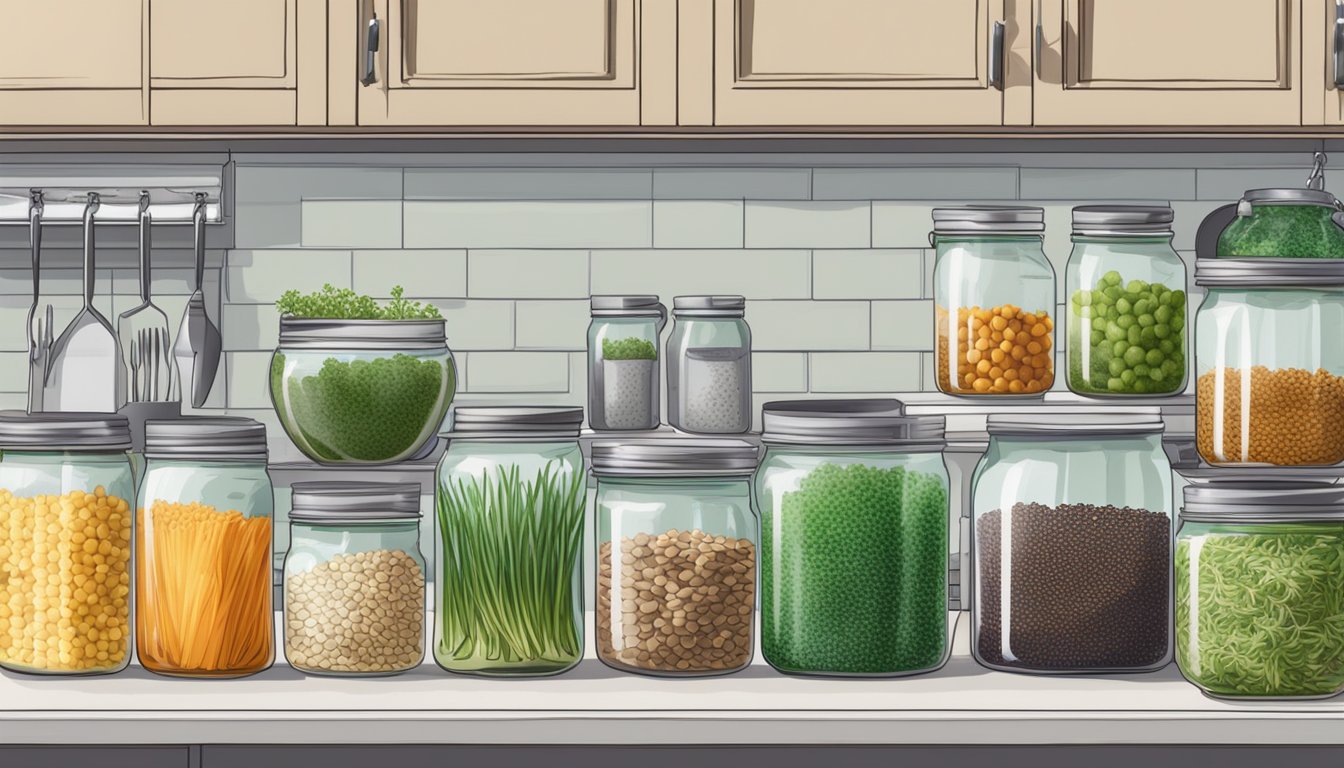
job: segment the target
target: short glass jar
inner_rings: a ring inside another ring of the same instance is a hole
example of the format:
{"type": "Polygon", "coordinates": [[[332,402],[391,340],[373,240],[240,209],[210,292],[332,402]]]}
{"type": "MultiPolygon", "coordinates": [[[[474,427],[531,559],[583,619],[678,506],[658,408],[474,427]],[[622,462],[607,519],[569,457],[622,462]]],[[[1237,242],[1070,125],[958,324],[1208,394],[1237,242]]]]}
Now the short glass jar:
{"type": "Polygon", "coordinates": [[[1220,234],[1217,245],[1217,256],[1221,258],[1265,258],[1344,259],[1344,208],[1332,194],[1321,189],[1293,188],[1248,190],[1237,205],[1236,216],[1220,234]]]}
{"type": "Polygon", "coordinates": [[[1176,659],[1183,676],[1212,696],[1234,698],[1325,698],[1344,692],[1344,487],[1276,482],[1218,483],[1187,486],[1175,552],[1176,600],[1176,659]]]}
{"type": "Polygon", "coordinates": [[[272,558],[274,495],[268,472],[265,426],[245,418],[185,418],[146,422],[146,468],[139,492],[136,561],[136,621],[138,660],[148,671],[171,676],[212,678],[241,677],[268,669],[274,660],[273,567],[272,558]]]}
{"type": "Polygon", "coordinates": [[[972,652],[977,661],[989,668],[1045,674],[1127,672],[1158,669],[1171,660],[1172,471],[1161,445],[1163,424],[1157,409],[1127,413],[999,415],[988,416],[989,445],[973,476],[972,567],[972,652]]]}
{"type": "Polygon", "coordinates": [[[1073,209],[1073,249],[1066,267],[1066,290],[1070,298],[1068,319],[1068,386],[1073,392],[1087,396],[1114,397],[1163,395],[1181,392],[1185,388],[1187,366],[1186,267],[1171,245],[1173,214],[1169,207],[1131,206],[1081,206],[1073,209]]]}
{"type": "Polygon", "coordinates": [[[436,558],[434,655],[437,663],[447,671],[494,676],[542,676],[562,673],[577,664],[583,656],[582,547],[587,480],[578,440],[583,420],[583,408],[553,407],[456,407],[449,446],[438,467],[435,499],[438,546],[436,558]]]}
{"type": "Polygon", "coordinates": [[[936,249],[935,275],[936,381],[940,391],[954,395],[1040,396],[1054,385],[1053,312],[1056,301],[1054,272],[1043,251],[1044,211],[1033,207],[968,206],[933,209],[934,230],[929,239],[936,249]]]}
{"type": "Polygon", "coordinates": [[[343,676],[385,676],[416,668],[424,658],[426,564],[419,546],[420,486],[416,484],[325,482],[294,484],[290,544],[284,563],[284,628],[285,656],[291,666],[309,674],[343,676]]]}
{"type": "Polygon", "coordinates": [[[0,667],[12,671],[57,675],[109,674],[125,668],[131,658],[131,547],[134,491],[129,457],[131,437],[125,417],[110,414],[1,412],[0,417],[0,558],[0,667]]]}
{"type": "Polygon", "coordinates": [[[1200,454],[1209,464],[1298,466],[1338,464],[1344,460],[1344,348],[1339,338],[1344,329],[1344,263],[1314,260],[1258,259],[1201,259],[1197,266],[1196,283],[1209,289],[1197,315],[1197,435],[1200,454]]]}
{"type": "Polygon", "coordinates": [[[906,416],[896,400],[780,401],[766,404],[763,413],[765,456],[755,479],[757,503],[762,515],[762,654],[775,669],[792,674],[886,677],[918,674],[942,667],[949,655],[949,475],[943,460],[944,418],[940,416],[906,416]]]}
{"type": "Polygon", "coordinates": [[[700,434],[741,434],[750,430],[752,419],[751,394],[751,334],[744,317],[746,300],[741,296],[682,296],[674,298],[673,315],[675,322],[667,344],[667,368],[669,399],[669,425],[684,432],[700,434]]]}
{"type": "Polygon", "coordinates": [[[441,319],[393,321],[284,318],[280,320],[279,345],[273,356],[270,373],[270,395],[280,421],[288,436],[307,457],[319,463],[370,465],[395,463],[429,453],[456,391],[456,366],[446,343],[445,322],[441,319]]]}
{"type": "Polygon", "coordinates": [[[588,332],[589,390],[588,421],[593,430],[653,430],[660,424],[660,376],[658,354],[660,337],[668,312],[655,296],[630,296],[594,296],[590,298],[592,320],[588,332]]]}
{"type": "Polygon", "coordinates": [[[627,442],[595,442],[592,448],[593,471],[597,478],[597,583],[596,630],[598,658],[615,669],[654,676],[703,676],[727,674],[745,668],[752,659],[757,547],[759,522],[752,506],[750,479],[757,466],[758,448],[749,442],[726,439],[674,438],[627,442]]]}

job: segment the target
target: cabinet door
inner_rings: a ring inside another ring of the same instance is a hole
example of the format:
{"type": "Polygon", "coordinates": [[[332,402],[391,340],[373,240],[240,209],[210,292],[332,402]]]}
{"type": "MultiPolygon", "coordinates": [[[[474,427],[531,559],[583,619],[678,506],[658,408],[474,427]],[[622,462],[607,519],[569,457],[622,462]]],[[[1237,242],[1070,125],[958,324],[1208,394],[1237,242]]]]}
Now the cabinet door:
{"type": "Polygon", "coordinates": [[[109,126],[142,125],[147,122],[146,73],[143,45],[148,17],[145,0],[41,0],[0,0],[4,42],[0,46],[0,125],[63,126],[109,126]]]}
{"type": "Polygon", "coordinates": [[[325,122],[326,12],[324,0],[234,0],[202,3],[197,0],[150,0],[150,123],[157,125],[210,125],[231,126],[321,124],[325,122]]]}
{"type": "Polygon", "coordinates": [[[1344,125],[1344,4],[1335,0],[1303,0],[1303,125],[1344,125]]]}
{"type": "Polygon", "coordinates": [[[1302,123],[1301,33],[1302,29],[1302,0],[1043,0],[1040,5],[1034,111],[1037,126],[1092,125],[1127,127],[1166,126],[1296,126],[1302,123]]]}
{"type": "MultiPolygon", "coordinates": [[[[549,125],[634,126],[651,122],[674,122],[675,101],[675,0],[377,0],[363,4],[360,34],[365,35],[370,17],[377,16],[382,40],[371,84],[357,86],[365,72],[336,73],[358,88],[358,123],[376,126],[532,126],[549,125]]],[[[363,69],[366,53],[361,49],[358,64],[363,69]]]]}
{"type": "MultiPolygon", "coordinates": [[[[712,110],[685,109],[683,123],[692,124],[711,115],[714,125],[809,126],[959,125],[986,126],[1029,121],[1030,78],[1024,53],[1013,50],[1030,15],[1025,3],[1010,0],[738,0],[713,0],[711,26],[683,23],[682,60],[713,61],[710,87],[692,76],[682,77],[682,88],[699,88],[712,98],[712,110]],[[712,49],[697,50],[694,28],[712,28],[712,49]],[[995,25],[1004,23],[1002,37],[996,41],[995,25]],[[1002,65],[1003,76],[992,75],[992,66],[1002,65]]],[[[693,10],[695,0],[682,4],[693,10]]]]}

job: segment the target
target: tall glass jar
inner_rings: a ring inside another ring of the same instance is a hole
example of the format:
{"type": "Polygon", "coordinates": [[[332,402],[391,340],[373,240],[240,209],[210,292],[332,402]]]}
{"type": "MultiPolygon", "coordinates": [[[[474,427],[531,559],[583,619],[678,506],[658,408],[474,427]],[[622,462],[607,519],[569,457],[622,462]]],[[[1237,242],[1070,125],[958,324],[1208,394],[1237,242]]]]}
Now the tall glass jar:
{"type": "Polygon", "coordinates": [[[940,391],[954,395],[1040,396],[1054,385],[1053,312],[1055,304],[1055,274],[1043,251],[1044,210],[1031,207],[968,206],[933,209],[934,230],[930,239],[936,250],[935,276],[936,380],[940,391]]]}
{"type": "Polygon", "coordinates": [[[745,299],[740,296],[683,296],[674,298],[673,316],[675,323],[667,344],[667,369],[669,396],[669,425],[684,432],[703,434],[741,434],[750,430],[752,420],[751,393],[751,333],[744,319],[745,299]]]}
{"type": "Polygon", "coordinates": [[[757,501],[762,514],[762,654],[775,669],[794,674],[884,677],[917,674],[942,667],[948,656],[949,475],[943,460],[944,418],[939,416],[905,416],[896,400],[779,401],[764,406],[762,438],[767,450],[755,480],[757,501]]]}
{"type": "Polygon", "coordinates": [[[725,674],[745,668],[752,659],[758,519],[752,507],[750,479],[757,466],[758,447],[742,440],[674,438],[631,442],[596,442],[592,448],[593,469],[597,479],[597,654],[604,663],[616,669],[655,676],[701,676],[725,674]]]}
{"type": "Polygon", "coordinates": [[[438,665],[451,672],[500,676],[538,676],[558,674],[576,665],[583,657],[582,546],[587,481],[578,439],[583,419],[583,408],[551,407],[456,407],[450,444],[438,467],[435,499],[438,535],[434,653],[438,665]]]}
{"type": "Polygon", "coordinates": [[[660,400],[658,347],[667,312],[656,296],[594,296],[590,298],[592,319],[588,332],[589,390],[588,419],[593,430],[653,430],[660,424],[660,400]]]}
{"type": "Polygon", "coordinates": [[[139,662],[149,671],[172,676],[212,678],[240,677],[266,670],[274,660],[272,529],[274,494],[268,473],[265,425],[244,418],[187,418],[146,422],[146,471],[139,491],[136,562],[137,607],[136,626],[139,662]]]}
{"type": "Polygon", "coordinates": [[[1297,188],[1248,190],[1238,203],[1236,216],[1220,235],[1217,245],[1217,256],[1221,258],[1281,258],[1344,259],[1344,206],[1331,194],[1321,189],[1297,188]]]}
{"type": "Polygon", "coordinates": [[[290,544],[284,563],[284,618],[285,656],[292,667],[311,674],[345,676],[376,676],[396,674],[418,666],[424,658],[426,564],[419,547],[420,485],[414,484],[328,482],[294,484],[290,544]]]}
{"type": "Polygon", "coordinates": [[[1171,661],[1171,616],[1172,472],[1161,446],[1162,422],[1156,409],[1131,413],[992,415],[988,418],[989,446],[973,477],[972,590],[972,652],[979,663],[994,669],[1048,674],[1126,672],[1156,669],[1171,661]]]}
{"type": "Polygon", "coordinates": [[[1209,290],[1197,314],[1196,334],[1198,374],[1196,428],[1200,454],[1210,464],[1300,466],[1337,464],[1344,461],[1344,346],[1339,342],[1344,323],[1344,263],[1331,261],[1270,259],[1202,259],[1197,266],[1196,282],[1209,290]]]}
{"type": "Polygon", "coordinates": [[[1069,297],[1067,386],[1077,394],[1104,397],[1146,396],[1179,393],[1186,387],[1186,267],[1171,245],[1173,214],[1169,207],[1131,206],[1081,206],[1073,209],[1073,249],[1066,268],[1066,287],[1069,297]]]}
{"type": "Polygon", "coordinates": [[[1175,556],[1176,592],[1176,660],[1184,676],[1211,696],[1246,699],[1325,698],[1344,692],[1344,487],[1281,482],[1211,483],[1187,486],[1175,556]]]}
{"type": "Polygon", "coordinates": [[[0,667],[12,671],[59,675],[86,675],[118,672],[128,664],[131,654],[130,584],[133,487],[128,451],[132,444],[126,418],[117,414],[0,412],[0,582],[0,667]]]}

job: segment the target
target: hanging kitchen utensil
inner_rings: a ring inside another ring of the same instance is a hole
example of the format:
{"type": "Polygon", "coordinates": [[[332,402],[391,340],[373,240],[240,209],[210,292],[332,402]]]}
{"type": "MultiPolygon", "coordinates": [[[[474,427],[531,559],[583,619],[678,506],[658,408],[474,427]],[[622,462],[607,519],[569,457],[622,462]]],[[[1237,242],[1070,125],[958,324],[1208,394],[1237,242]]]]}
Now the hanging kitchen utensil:
{"type": "Polygon", "coordinates": [[[203,295],[205,219],[206,213],[206,197],[204,193],[197,193],[193,217],[195,256],[195,289],[188,302],[173,351],[177,366],[177,377],[184,401],[189,396],[193,407],[202,408],[208,396],[215,378],[221,352],[222,340],[218,329],[207,316],[203,295]]]}
{"type": "Polygon", "coordinates": [[[44,212],[43,196],[41,190],[31,190],[30,195],[30,234],[33,281],[33,299],[27,316],[29,361],[28,392],[28,413],[34,413],[43,411],[44,387],[53,341],[53,330],[52,326],[53,308],[49,303],[44,312],[39,312],[40,298],[40,259],[42,228],[42,216],[44,212]]]}
{"type": "Polygon", "coordinates": [[[173,364],[168,343],[170,332],[167,315],[151,301],[151,239],[152,221],[149,209],[150,201],[149,191],[142,191],[140,198],[139,221],[139,271],[141,304],[119,315],[117,323],[118,338],[125,366],[131,373],[131,384],[127,394],[129,402],[164,402],[170,399],[173,364]]]}
{"type": "Polygon", "coordinates": [[[63,411],[116,412],[124,400],[125,376],[123,361],[116,336],[109,322],[92,304],[96,275],[94,253],[94,218],[100,204],[99,194],[90,192],[83,216],[84,240],[83,308],[56,341],[52,351],[44,395],[45,410],[63,411]]]}

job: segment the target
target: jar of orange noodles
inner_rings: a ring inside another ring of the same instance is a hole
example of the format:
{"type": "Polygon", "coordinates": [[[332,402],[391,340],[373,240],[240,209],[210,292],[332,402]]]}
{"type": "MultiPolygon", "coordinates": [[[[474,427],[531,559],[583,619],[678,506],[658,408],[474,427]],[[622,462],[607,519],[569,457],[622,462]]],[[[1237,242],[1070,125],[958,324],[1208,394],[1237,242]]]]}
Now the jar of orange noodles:
{"type": "Polygon", "coordinates": [[[274,657],[274,619],[272,609],[272,550],[273,490],[266,468],[266,434],[263,424],[242,418],[189,418],[147,422],[145,444],[146,467],[138,498],[136,564],[136,639],[140,663],[151,672],[175,676],[218,678],[250,675],[270,667],[274,657]]]}
{"type": "Polygon", "coordinates": [[[0,593],[0,667],[21,672],[61,675],[113,673],[124,668],[130,659],[130,578],[133,484],[128,452],[132,441],[126,417],[110,414],[45,413],[0,412],[0,593]]]}

